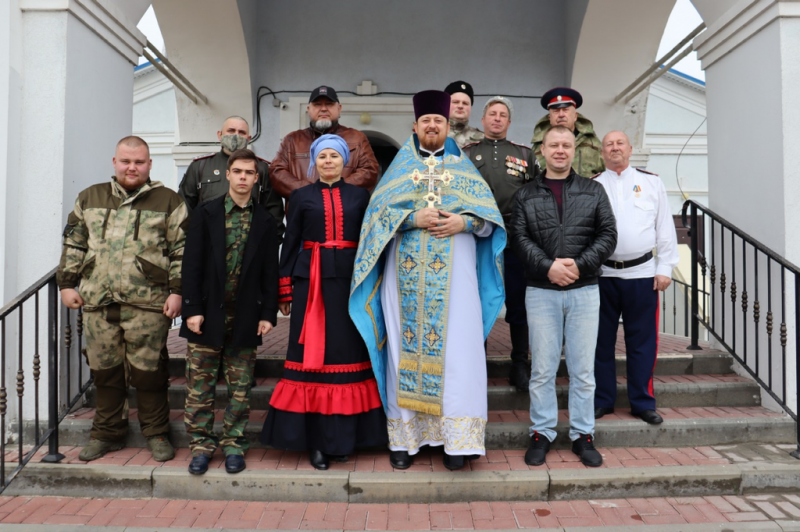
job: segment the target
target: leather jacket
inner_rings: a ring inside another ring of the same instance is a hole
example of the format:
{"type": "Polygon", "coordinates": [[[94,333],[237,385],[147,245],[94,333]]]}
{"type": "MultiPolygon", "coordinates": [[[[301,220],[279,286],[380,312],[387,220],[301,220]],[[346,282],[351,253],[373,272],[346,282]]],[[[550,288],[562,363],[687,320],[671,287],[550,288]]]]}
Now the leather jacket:
{"type": "Polygon", "coordinates": [[[610,202],[601,184],[578,175],[573,170],[564,183],[562,204],[563,212],[563,222],[559,217],[554,193],[543,182],[541,174],[518,191],[514,199],[511,221],[508,227],[514,251],[524,264],[528,286],[558,290],[566,290],[597,284],[603,264],[615,250],[617,239],[616,222],[610,202]],[[550,282],[547,275],[555,258],[573,258],[581,275],[576,282],[563,288],[550,282]]]}
{"type": "MultiPolygon", "coordinates": [[[[271,187],[286,200],[293,190],[318,181],[319,176],[315,168],[311,178],[307,177],[310,160],[310,146],[322,133],[310,128],[295,131],[285,136],[274,159],[270,168],[271,187]]],[[[325,133],[340,135],[347,143],[350,151],[350,160],[341,173],[345,182],[371,190],[376,186],[379,166],[366,136],[358,130],[339,125],[325,133]]]]}

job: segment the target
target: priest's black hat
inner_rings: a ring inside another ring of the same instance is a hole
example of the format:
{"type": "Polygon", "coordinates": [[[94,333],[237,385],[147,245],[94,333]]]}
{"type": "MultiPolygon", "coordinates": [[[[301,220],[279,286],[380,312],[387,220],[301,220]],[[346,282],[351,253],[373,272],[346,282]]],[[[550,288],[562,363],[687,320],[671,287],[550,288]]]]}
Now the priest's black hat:
{"type": "Polygon", "coordinates": [[[467,94],[469,96],[471,104],[474,104],[474,91],[471,85],[465,81],[459,80],[451,83],[445,88],[445,92],[451,95],[459,92],[467,94]]]}
{"type": "Polygon", "coordinates": [[[419,119],[422,115],[434,114],[444,116],[445,119],[449,119],[451,99],[449,93],[437,90],[427,90],[419,92],[413,96],[413,103],[415,115],[415,119],[419,119]]]}

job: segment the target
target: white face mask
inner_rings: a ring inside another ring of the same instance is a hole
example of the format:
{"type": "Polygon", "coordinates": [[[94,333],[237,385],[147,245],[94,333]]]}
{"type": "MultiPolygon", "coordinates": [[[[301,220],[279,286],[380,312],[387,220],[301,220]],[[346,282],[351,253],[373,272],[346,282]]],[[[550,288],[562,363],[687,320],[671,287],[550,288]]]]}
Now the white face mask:
{"type": "Polygon", "coordinates": [[[228,135],[223,135],[220,140],[220,143],[223,148],[231,153],[236,150],[246,148],[248,143],[247,137],[243,137],[237,134],[230,134],[228,135]]]}

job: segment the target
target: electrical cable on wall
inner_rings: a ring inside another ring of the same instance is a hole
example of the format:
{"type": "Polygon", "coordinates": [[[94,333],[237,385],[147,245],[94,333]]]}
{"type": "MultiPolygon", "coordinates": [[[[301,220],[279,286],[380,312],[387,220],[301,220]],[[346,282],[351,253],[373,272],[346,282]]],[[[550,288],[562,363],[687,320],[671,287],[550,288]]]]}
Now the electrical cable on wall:
{"type": "Polygon", "coordinates": [[[675,172],[676,180],[677,184],[683,200],[684,201],[688,199],[688,196],[684,192],[681,185],[681,180],[678,173],[678,168],[681,157],[684,151],[688,144],[691,140],[697,133],[702,126],[706,123],[707,117],[704,117],[700,124],[697,127],[684,144],[680,151],[676,160],[675,172]]]}

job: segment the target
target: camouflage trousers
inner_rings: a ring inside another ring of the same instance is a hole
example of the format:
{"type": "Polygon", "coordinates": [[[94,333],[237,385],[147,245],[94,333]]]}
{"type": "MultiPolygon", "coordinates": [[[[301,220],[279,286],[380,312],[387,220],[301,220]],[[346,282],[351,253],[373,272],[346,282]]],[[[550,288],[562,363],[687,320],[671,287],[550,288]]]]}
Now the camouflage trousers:
{"type": "Polygon", "coordinates": [[[90,437],[109,442],[123,441],[128,432],[128,404],[127,395],[129,386],[136,388],[138,416],[142,432],[145,437],[166,434],[169,428],[168,383],[168,357],[166,342],[171,321],[161,313],[144,310],[129,305],[114,303],[96,310],[84,313],[84,319],[87,361],[92,372],[97,395],[97,404],[90,437]]]}
{"type": "Polygon", "coordinates": [[[186,369],[187,391],[184,418],[187,433],[191,436],[190,447],[192,456],[204,455],[211,456],[217,447],[221,447],[224,455],[242,455],[249,449],[249,444],[244,434],[248,421],[250,410],[251,388],[256,355],[256,348],[211,347],[189,342],[186,369]],[[222,436],[218,437],[213,431],[215,390],[221,366],[227,388],[229,402],[223,416],[222,436]]]}

